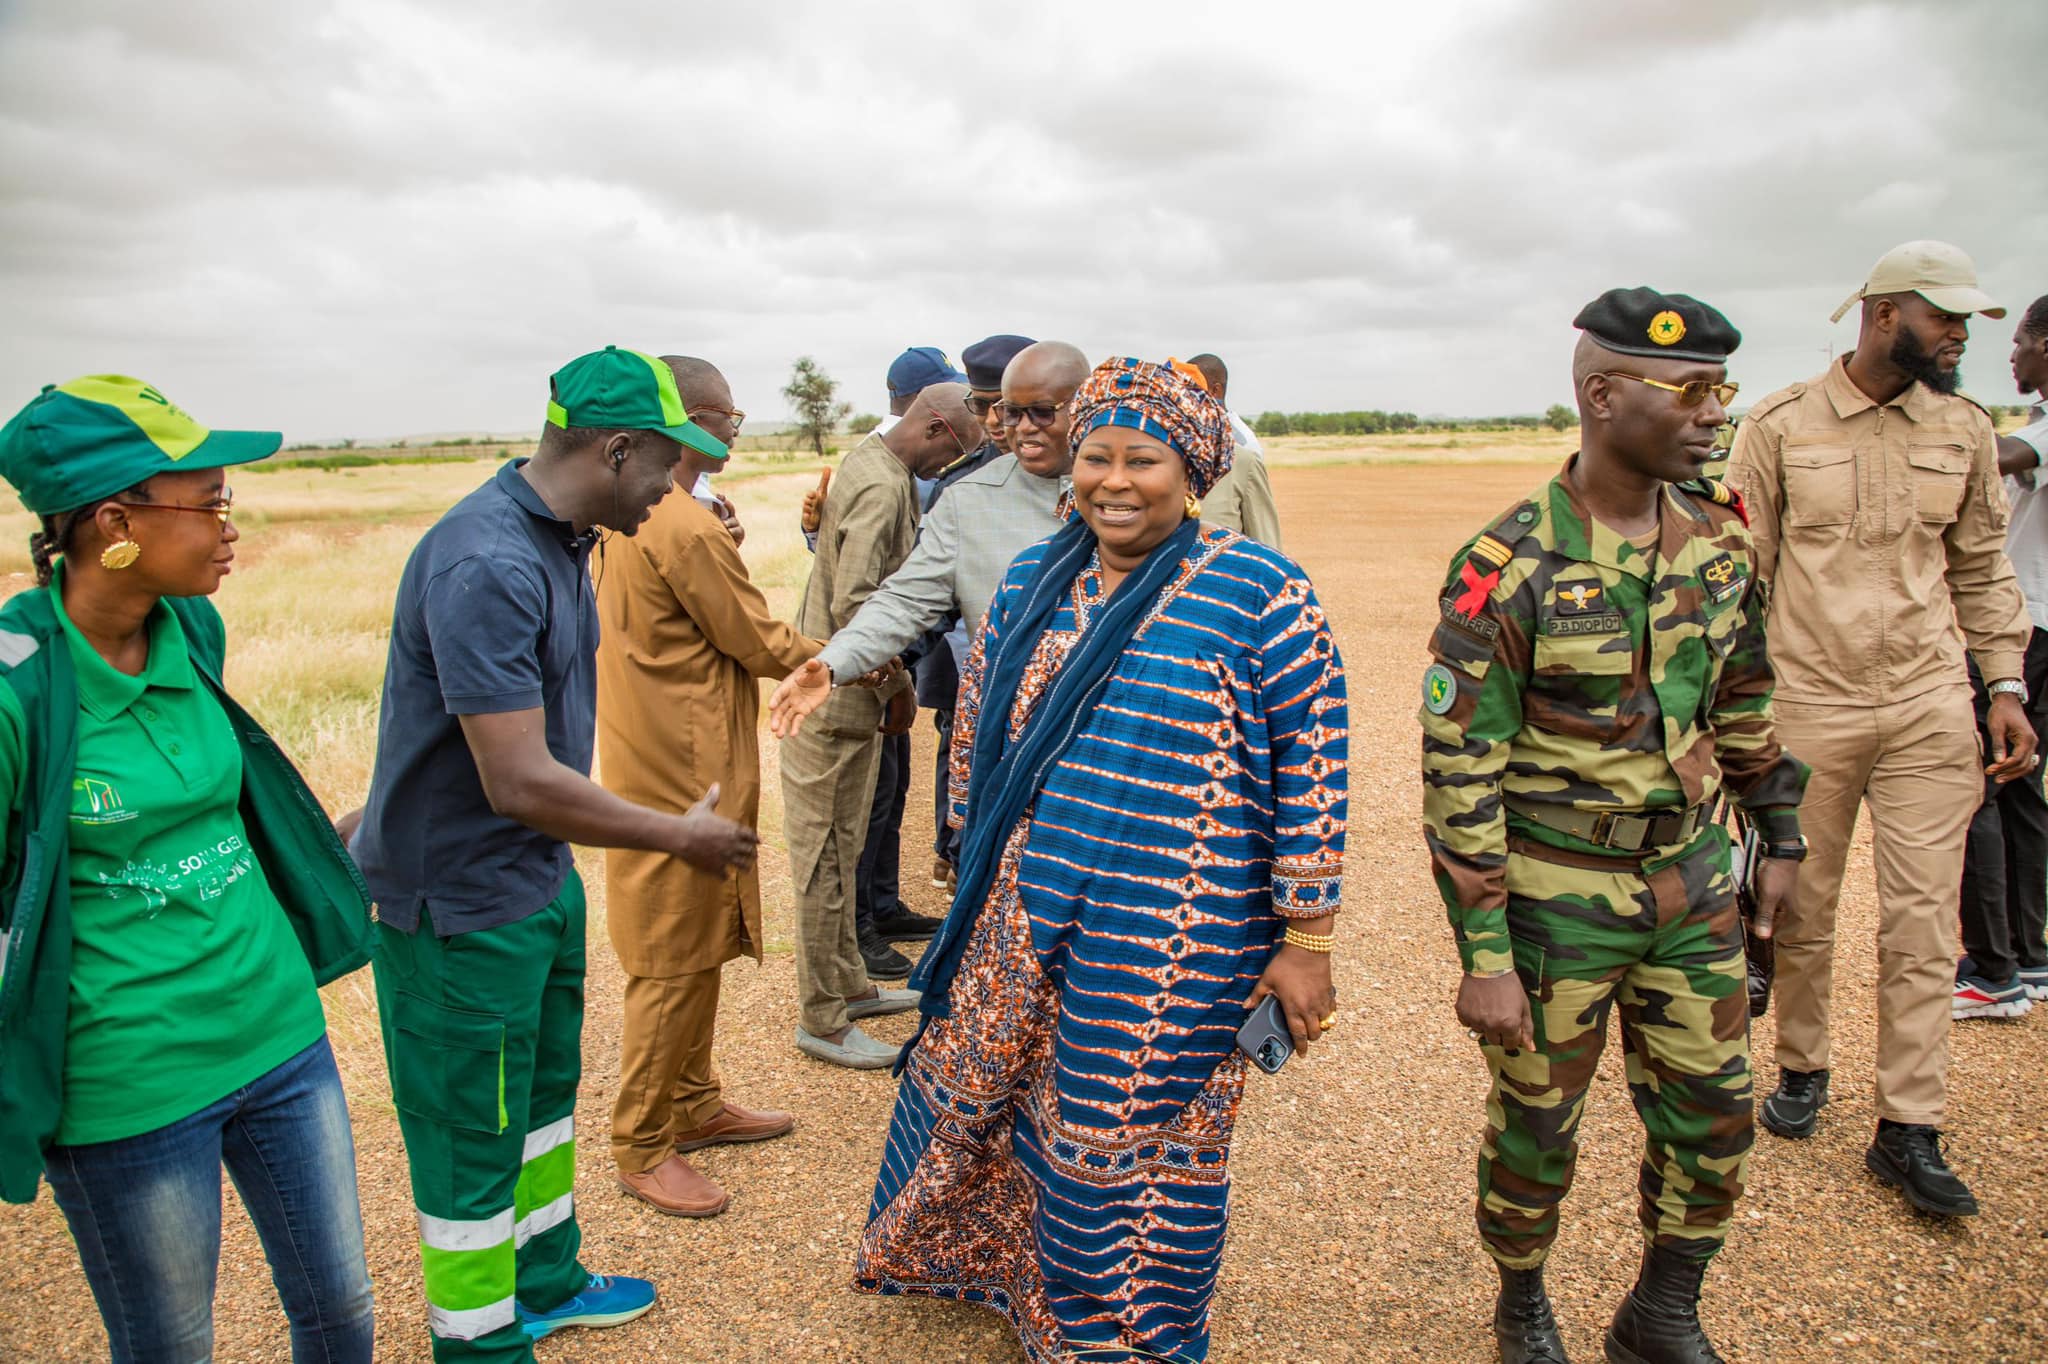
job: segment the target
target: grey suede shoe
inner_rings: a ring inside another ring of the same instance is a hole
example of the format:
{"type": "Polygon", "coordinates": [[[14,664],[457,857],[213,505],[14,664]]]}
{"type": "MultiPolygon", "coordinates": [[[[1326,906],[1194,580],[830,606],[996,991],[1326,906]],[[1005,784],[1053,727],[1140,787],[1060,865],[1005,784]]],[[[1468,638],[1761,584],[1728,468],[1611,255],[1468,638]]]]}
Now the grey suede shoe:
{"type": "Polygon", "coordinates": [[[908,1012],[917,1007],[921,997],[917,990],[878,987],[876,998],[870,1000],[848,1001],[845,1007],[850,1020],[908,1012]]]}
{"type": "Polygon", "coordinates": [[[886,1044],[869,1037],[856,1026],[851,1026],[843,1041],[836,1043],[810,1034],[799,1027],[796,1032],[796,1044],[799,1050],[819,1060],[855,1069],[886,1069],[892,1065],[900,1051],[899,1047],[886,1044]]]}

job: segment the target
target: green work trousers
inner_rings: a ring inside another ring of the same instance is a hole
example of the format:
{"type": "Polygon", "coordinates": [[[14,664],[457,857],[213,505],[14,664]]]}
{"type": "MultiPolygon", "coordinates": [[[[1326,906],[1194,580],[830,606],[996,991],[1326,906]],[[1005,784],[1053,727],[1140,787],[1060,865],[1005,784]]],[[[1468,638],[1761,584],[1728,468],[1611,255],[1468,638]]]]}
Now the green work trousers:
{"type": "Polygon", "coordinates": [[[536,1311],[553,1310],[585,1287],[572,1194],[575,1165],[573,1114],[581,1067],[586,907],[582,883],[575,872],[554,902],[519,922],[440,939],[423,910],[416,933],[378,925],[373,958],[383,1040],[410,1171],[435,1361],[533,1361],[532,1345],[516,1320],[515,1300],[536,1311]]]}
{"type": "Polygon", "coordinates": [[[1646,1137],[1639,1178],[1640,1220],[1647,1240],[1688,1255],[1709,1257],[1720,1247],[1741,1189],[1753,1138],[1753,1100],[1743,948],[1726,838],[1714,825],[1676,860],[1647,873],[1624,860],[1567,853],[1512,839],[1506,872],[1509,923],[1516,971],[1531,1004],[1535,1049],[1483,1048],[1493,1079],[1478,1173],[1477,1222],[1488,1254],[1511,1269],[1541,1265],[1557,1232],[1559,1207],[1571,1187],[1578,1153],[1577,1129],[1604,1044],[1610,1014],[1618,1001],[1627,1082],[1646,1137]]]}

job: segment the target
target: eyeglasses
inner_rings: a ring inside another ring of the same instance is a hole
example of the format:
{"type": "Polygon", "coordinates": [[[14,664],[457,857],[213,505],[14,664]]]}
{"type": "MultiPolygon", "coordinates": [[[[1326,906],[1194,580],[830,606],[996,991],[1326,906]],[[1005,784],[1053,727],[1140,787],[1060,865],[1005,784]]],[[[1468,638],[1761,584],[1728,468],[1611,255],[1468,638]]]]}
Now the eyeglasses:
{"type": "Polygon", "coordinates": [[[1019,405],[1001,401],[1000,421],[1006,427],[1018,427],[1027,416],[1033,425],[1042,429],[1049,429],[1065,407],[1065,403],[1019,405]]]}
{"type": "Polygon", "coordinates": [[[972,447],[968,446],[961,438],[959,434],[939,412],[932,410],[931,417],[945,427],[959,451],[959,457],[965,460],[972,452],[972,447]]]}
{"type": "Polygon", "coordinates": [[[1001,403],[1000,397],[986,397],[971,393],[963,402],[970,413],[978,419],[984,419],[991,410],[1001,403]]]}
{"type": "Polygon", "coordinates": [[[200,512],[215,516],[222,527],[226,526],[230,518],[233,505],[233,496],[231,488],[223,486],[220,498],[217,502],[198,505],[114,500],[114,505],[132,509],[200,512]]]}
{"type": "Polygon", "coordinates": [[[700,405],[690,414],[693,418],[695,413],[702,412],[716,413],[728,417],[735,437],[740,431],[747,416],[743,410],[722,408],[706,405],[700,405]]]}
{"type": "Polygon", "coordinates": [[[1602,377],[1619,377],[1678,394],[1680,407],[1690,408],[1700,406],[1711,393],[1722,407],[1726,407],[1739,391],[1739,384],[1731,382],[1713,383],[1702,380],[1692,380],[1680,386],[1625,372],[1603,372],[1602,377]]]}

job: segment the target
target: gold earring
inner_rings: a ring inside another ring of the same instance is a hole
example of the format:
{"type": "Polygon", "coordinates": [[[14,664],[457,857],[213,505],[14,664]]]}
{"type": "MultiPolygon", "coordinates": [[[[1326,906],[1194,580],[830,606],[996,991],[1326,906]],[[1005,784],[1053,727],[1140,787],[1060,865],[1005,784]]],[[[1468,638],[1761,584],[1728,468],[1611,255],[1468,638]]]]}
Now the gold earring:
{"type": "Polygon", "coordinates": [[[132,540],[124,540],[107,546],[100,556],[100,563],[103,568],[112,571],[124,570],[136,563],[142,553],[140,544],[132,540]]]}
{"type": "Polygon", "coordinates": [[[1186,495],[1184,503],[1186,519],[1199,519],[1202,512],[1202,505],[1200,500],[1191,492],[1186,495]]]}

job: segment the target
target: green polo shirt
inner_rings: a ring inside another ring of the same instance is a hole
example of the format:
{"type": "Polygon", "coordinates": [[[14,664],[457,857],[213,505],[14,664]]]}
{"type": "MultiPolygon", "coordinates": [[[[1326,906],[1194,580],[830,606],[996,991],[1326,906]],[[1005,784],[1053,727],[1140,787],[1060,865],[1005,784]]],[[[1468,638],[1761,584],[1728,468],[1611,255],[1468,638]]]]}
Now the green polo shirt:
{"type": "MultiPolygon", "coordinates": [[[[169,1125],[230,1094],[314,1043],[325,1031],[324,1017],[307,960],[248,843],[239,809],[243,761],[226,713],[194,671],[182,626],[162,604],[150,616],[148,663],[132,678],[109,666],[74,628],[55,585],[49,593],[71,651],[79,697],[78,751],[70,821],[70,895],[74,945],[58,1143],[79,1144],[121,1139],[169,1125]]],[[[7,819],[19,818],[24,767],[24,717],[13,689],[0,685],[0,790],[15,793],[7,819]]]]}

